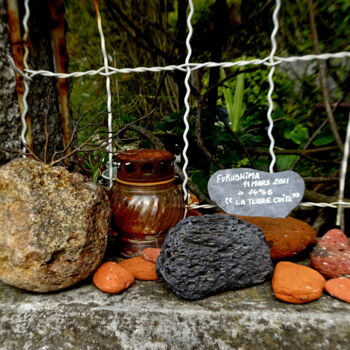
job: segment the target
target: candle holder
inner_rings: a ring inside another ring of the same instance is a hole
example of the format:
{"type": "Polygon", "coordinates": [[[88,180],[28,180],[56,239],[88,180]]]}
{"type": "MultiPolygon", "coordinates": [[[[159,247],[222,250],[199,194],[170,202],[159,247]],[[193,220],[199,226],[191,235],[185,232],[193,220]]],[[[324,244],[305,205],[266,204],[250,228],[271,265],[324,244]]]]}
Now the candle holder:
{"type": "Polygon", "coordinates": [[[156,149],[141,149],[121,152],[116,156],[117,164],[116,182],[110,191],[110,195],[112,210],[112,224],[119,236],[121,255],[128,257],[140,255],[143,249],[151,247],[161,247],[168,230],[184,217],[184,203],[183,196],[179,188],[174,184],[174,157],[170,152],[156,149]]]}

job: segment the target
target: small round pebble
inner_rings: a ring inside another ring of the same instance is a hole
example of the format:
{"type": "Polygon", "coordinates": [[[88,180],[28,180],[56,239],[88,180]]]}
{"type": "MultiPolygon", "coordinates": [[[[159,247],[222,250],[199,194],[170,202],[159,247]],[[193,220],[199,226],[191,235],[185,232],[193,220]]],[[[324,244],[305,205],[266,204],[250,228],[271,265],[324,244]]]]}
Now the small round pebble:
{"type": "Polygon", "coordinates": [[[276,298],[291,303],[302,304],[318,299],[322,294],[325,283],[324,277],[316,271],[308,267],[289,262],[280,262],[276,265],[273,277],[272,285],[276,298]]]}
{"type": "Polygon", "coordinates": [[[95,273],[93,277],[93,282],[97,288],[104,292],[113,294],[118,293],[126,289],[131,286],[134,282],[134,276],[129,271],[122,267],[118,264],[114,262],[106,262],[99,267],[95,273]]]}
{"type": "Polygon", "coordinates": [[[144,260],[151,262],[156,263],[159,256],[161,252],[161,248],[147,248],[142,251],[142,256],[144,260]]]}
{"type": "Polygon", "coordinates": [[[343,301],[350,303],[350,278],[338,278],[334,279],[331,279],[326,282],[325,287],[326,291],[332,296],[337,298],[343,301]]]}
{"type": "Polygon", "coordinates": [[[159,278],[156,273],[156,264],[152,262],[148,261],[145,260],[142,256],[138,256],[138,257],[129,258],[124,260],[119,263],[120,266],[126,269],[133,274],[134,278],[140,280],[155,280],[159,279],[159,278]]]}

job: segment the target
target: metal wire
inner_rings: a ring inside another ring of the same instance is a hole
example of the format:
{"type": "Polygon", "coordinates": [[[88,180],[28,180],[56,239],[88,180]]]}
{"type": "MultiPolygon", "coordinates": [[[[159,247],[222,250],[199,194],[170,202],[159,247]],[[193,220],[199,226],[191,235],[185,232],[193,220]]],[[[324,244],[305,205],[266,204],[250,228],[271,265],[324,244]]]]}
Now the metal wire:
{"type": "MultiPolygon", "coordinates": [[[[26,135],[28,127],[27,126],[26,118],[28,111],[28,106],[27,99],[30,89],[28,80],[24,78],[23,82],[24,86],[23,103],[23,110],[21,116],[22,129],[21,133],[20,138],[24,146],[23,149],[23,153],[24,153],[23,157],[26,157],[25,154],[27,150],[26,147],[27,144],[26,135]]],[[[24,42],[24,53],[23,60],[24,68],[29,69],[27,59],[28,61],[29,52],[28,47],[26,43],[28,41],[29,33],[28,23],[30,16],[29,0],[25,0],[24,4],[25,12],[22,23],[24,30],[23,40],[24,42]]],[[[18,71],[22,71],[19,68],[18,71]]]]}
{"type": "MultiPolygon", "coordinates": [[[[185,127],[183,134],[184,146],[182,156],[183,154],[184,164],[182,169],[184,178],[182,186],[184,197],[185,204],[187,201],[188,193],[187,188],[188,176],[187,171],[188,161],[187,152],[189,144],[187,136],[189,129],[188,117],[190,112],[189,98],[191,91],[190,84],[189,86],[189,81],[191,74],[191,70],[188,66],[184,82],[186,87],[186,93],[184,99],[185,108],[185,112],[183,118],[184,123],[185,127]]],[[[187,56],[186,54],[185,64],[189,64],[191,57],[192,53],[192,49],[190,41],[192,36],[193,32],[191,21],[194,10],[193,1],[189,0],[189,6],[190,10],[187,19],[187,24],[188,32],[186,40],[187,56]]]]}
{"type": "MultiPolygon", "coordinates": [[[[22,23],[24,31],[23,40],[25,42],[27,41],[29,36],[29,32],[28,23],[30,16],[29,0],[25,0],[24,2],[25,12],[22,23]]],[[[29,55],[28,45],[25,44],[24,47],[24,58],[23,56],[24,67],[25,69],[29,69],[28,68],[27,60],[29,55]]]]}
{"type": "Polygon", "coordinates": [[[97,24],[100,37],[102,56],[103,54],[104,67],[104,71],[106,75],[106,84],[107,102],[108,124],[108,146],[107,148],[109,152],[108,157],[109,155],[109,187],[113,187],[113,153],[112,155],[113,147],[113,135],[112,124],[113,120],[112,109],[111,84],[111,79],[109,73],[108,57],[106,49],[104,32],[103,31],[102,22],[99,5],[99,1],[95,0],[94,2],[97,20],[97,24]]]}
{"type": "MultiPolygon", "coordinates": [[[[340,201],[336,201],[338,202],[326,203],[302,202],[298,204],[300,205],[298,206],[309,207],[319,207],[326,208],[324,207],[335,208],[350,208],[350,202],[340,201]]],[[[199,208],[206,209],[210,209],[219,207],[217,205],[205,204],[202,205],[198,204],[187,205],[189,209],[201,209],[199,208]]]]}
{"type": "Polygon", "coordinates": [[[205,204],[199,205],[201,204],[192,204],[187,206],[190,209],[210,209],[219,207],[217,205],[205,204]]]}
{"type": "Polygon", "coordinates": [[[317,54],[319,55],[314,54],[301,56],[279,57],[275,57],[276,61],[275,64],[285,63],[289,63],[301,61],[323,60],[324,60],[340,58],[350,58],[350,52],[339,52],[337,53],[331,53],[317,54]]]}
{"type": "MultiPolygon", "coordinates": [[[[347,128],[346,137],[344,145],[344,152],[341,166],[339,182],[339,196],[338,200],[341,201],[344,199],[345,185],[346,176],[348,163],[349,154],[350,142],[350,112],[349,114],[347,128]]],[[[343,227],[343,207],[338,207],[336,222],[336,225],[343,227]]]]}
{"type": "Polygon", "coordinates": [[[282,57],[274,56],[274,61],[269,63],[270,56],[262,59],[242,60],[231,62],[215,62],[193,63],[186,63],[178,65],[159,66],[149,67],[123,68],[117,68],[108,66],[109,72],[106,74],[104,66],[94,70],[80,71],[69,73],[57,73],[46,70],[37,70],[25,69],[25,73],[21,72],[14,64],[13,60],[9,57],[11,65],[17,72],[21,74],[27,79],[32,78],[38,75],[49,77],[68,78],[77,78],[85,76],[92,76],[97,75],[106,76],[110,76],[117,73],[122,74],[153,72],[173,71],[177,70],[187,72],[188,67],[192,71],[205,68],[211,68],[218,67],[227,68],[251,65],[255,65],[276,66],[282,63],[290,63],[302,61],[325,60],[341,58],[350,58],[350,52],[340,52],[336,53],[328,53],[316,55],[310,55],[286,57],[282,57]]]}
{"type": "MultiPolygon", "coordinates": [[[[270,140],[269,152],[271,156],[271,161],[269,167],[270,173],[273,173],[273,169],[276,161],[276,157],[274,151],[275,140],[272,133],[274,124],[272,117],[272,112],[274,108],[273,100],[272,99],[272,95],[274,91],[274,84],[273,77],[275,70],[275,66],[271,65],[270,71],[268,75],[269,89],[267,96],[269,107],[267,113],[267,117],[269,125],[267,132],[268,136],[270,140]]],[[[276,0],[276,5],[273,14],[273,18],[274,28],[271,34],[270,40],[272,45],[270,54],[269,61],[272,65],[274,62],[274,56],[276,52],[277,48],[276,36],[279,28],[278,14],[281,6],[280,0],[276,0]]]]}
{"type": "Polygon", "coordinates": [[[316,206],[317,207],[328,207],[332,208],[343,207],[350,208],[350,202],[338,201],[337,202],[327,203],[321,203],[307,202],[303,202],[299,204],[299,206],[310,207],[316,206]]]}
{"type": "Polygon", "coordinates": [[[220,67],[225,68],[238,67],[250,65],[254,65],[277,66],[282,63],[290,63],[302,61],[324,60],[344,58],[350,58],[350,52],[340,52],[336,53],[328,53],[316,55],[310,55],[286,57],[282,57],[274,56],[274,63],[269,62],[270,56],[262,59],[243,60],[232,62],[216,62],[192,63],[176,65],[147,67],[125,68],[117,68],[108,66],[109,72],[106,74],[104,66],[94,70],[80,71],[69,73],[57,73],[46,70],[37,70],[25,69],[24,73],[15,66],[13,61],[9,55],[10,64],[16,72],[20,73],[24,78],[29,79],[33,78],[38,75],[47,77],[68,78],[77,78],[85,76],[92,76],[97,75],[106,76],[110,76],[118,73],[123,74],[137,73],[154,72],[174,71],[177,70],[187,72],[188,67],[192,71],[205,68],[209,68],[220,67]]]}

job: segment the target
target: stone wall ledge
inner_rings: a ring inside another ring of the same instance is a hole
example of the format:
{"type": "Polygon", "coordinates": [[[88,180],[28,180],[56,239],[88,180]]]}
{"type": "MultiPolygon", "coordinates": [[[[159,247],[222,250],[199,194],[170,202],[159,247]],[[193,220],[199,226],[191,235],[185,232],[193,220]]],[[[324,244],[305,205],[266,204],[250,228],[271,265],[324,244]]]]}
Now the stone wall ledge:
{"type": "Polygon", "coordinates": [[[93,350],[112,349],[152,350],[223,349],[288,349],[295,350],[302,349],[343,350],[350,348],[350,304],[339,301],[327,295],[323,295],[319,300],[303,305],[288,304],[275,299],[269,283],[236,291],[225,292],[197,301],[187,301],[179,299],[165,288],[162,282],[144,282],[138,281],[124,293],[117,295],[108,295],[97,290],[89,281],[67,290],[49,294],[35,294],[20,290],[0,283],[0,350],[14,350],[89,349],[93,350]]]}

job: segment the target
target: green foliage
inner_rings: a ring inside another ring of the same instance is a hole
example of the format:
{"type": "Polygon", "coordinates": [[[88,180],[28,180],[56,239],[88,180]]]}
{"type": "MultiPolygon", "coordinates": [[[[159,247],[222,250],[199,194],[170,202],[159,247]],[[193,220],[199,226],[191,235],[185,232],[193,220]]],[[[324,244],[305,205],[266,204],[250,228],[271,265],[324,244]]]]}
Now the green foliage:
{"type": "MultiPolygon", "coordinates": [[[[135,26],[139,26],[142,32],[147,25],[147,33],[151,27],[154,32],[151,37],[160,47],[164,52],[169,50],[169,41],[162,28],[163,23],[156,24],[158,20],[166,22],[165,18],[175,12],[176,6],[172,8],[170,2],[166,10],[160,11],[161,5],[158,1],[152,0],[145,2],[126,2],[112,0],[113,8],[106,8],[106,2],[100,1],[102,21],[106,42],[109,64],[116,67],[127,67],[165,65],[164,59],[156,57],[152,50],[142,50],[140,44],[131,38],[129,33],[125,29],[125,25],[121,28],[119,24],[111,14],[116,12],[115,8],[121,9],[126,15],[134,20],[135,26]]],[[[161,90],[157,100],[160,102],[151,107],[158,86],[163,74],[158,73],[144,74],[124,74],[111,76],[112,109],[113,119],[113,130],[117,131],[126,124],[147,114],[156,106],[156,112],[152,114],[151,124],[155,120],[176,110],[176,96],[172,93],[176,92],[173,81],[169,77],[165,78],[165,88],[161,90]]],[[[69,64],[69,71],[84,71],[100,68],[103,64],[103,59],[100,48],[101,45],[93,5],[90,0],[73,1],[66,0],[67,38],[67,47],[70,59],[69,64]]],[[[95,132],[97,123],[106,130],[107,124],[107,102],[105,77],[97,75],[90,77],[84,77],[71,80],[70,104],[73,117],[75,122],[79,121],[79,129],[84,129],[78,133],[78,143],[82,143],[95,132]]],[[[115,145],[119,147],[119,143],[115,145]]]]}
{"type": "Polygon", "coordinates": [[[233,108],[232,119],[230,115],[230,118],[231,122],[233,131],[237,131],[239,127],[239,123],[242,116],[244,112],[243,98],[244,92],[244,72],[237,77],[237,80],[236,86],[233,103],[233,108]]]}
{"type": "Polygon", "coordinates": [[[323,147],[321,146],[326,146],[330,144],[335,142],[334,136],[332,134],[329,126],[327,126],[323,128],[323,129],[320,133],[315,139],[312,143],[314,146],[323,147]]]}
{"type": "Polygon", "coordinates": [[[203,170],[199,169],[193,169],[189,171],[189,173],[190,177],[193,182],[196,183],[200,190],[207,196],[208,196],[208,192],[207,188],[208,184],[209,176],[207,172],[203,170]]]}
{"type": "Polygon", "coordinates": [[[107,154],[99,151],[93,151],[88,153],[84,153],[80,152],[78,155],[78,160],[81,170],[86,176],[90,177],[91,181],[97,182],[107,162],[108,156],[107,154]]]}
{"type": "MultiPolygon", "coordinates": [[[[225,104],[227,112],[229,117],[231,129],[235,132],[238,131],[241,118],[243,116],[244,110],[243,98],[244,94],[244,73],[242,73],[237,76],[235,84],[234,93],[233,90],[233,85],[231,81],[227,83],[220,89],[224,97],[225,104]]],[[[223,79],[227,77],[223,69],[221,71],[221,78],[223,79]]]]}
{"type": "Polygon", "coordinates": [[[300,124],[298,124],[291,130],[285,130],[284,135],[285,138],[291,140],[298,145],[302,145],[306,143],[309,138],[309,135],[308,128],[300,124]]]}
{"type": "Polygon", "coordinates": [[[293,164],[297,158],[297,156],[293,155],[277,155],[276,158],[276,163],[277,171],[283,171],[291,169],[291,168],[293,164]]]}
{"type": "MultiPolygon", "coordinates": [[[[202,137],[207,148],[226,167],[244,167],[251,165],[242,147],[247,148],[258,169],[267,170],[270,160],[267,150],[270,142],[267,136],[267,100],[269,67],[259,66],[257,70],[239,74],[218,87],[217,106],[221,108],[221,112],[210,110],[204,106],[202,116],[202,137]],[[232,129],[226,127],[221,120],[226,118],[232,129]]],[[[176,38],[178,29],[178,1],[159,2],[154,0],[144,2],[113,0],[113,4],[133,21],[129,25],[110,15],[116,11],[101,2],[103,22],[110,64],[117,67],[158,66],[180,62],[184,56],[184,38],[176,38]],[[159,56],[150,43],[133,34],[138,27],[160,50],[170,57],[159,56]]],[[[316,104],[324,102],[319,86],[317,62],[305,63],[300,62],[292,65],[284,64],[277,66],[274,77],[275,89],[272,97],[274,104],[273,114],[276,149],[303,149],[336,145],[330,129],[327,125],[316,135],[316,131],[326,118],[324,109],[316,108],[316,104]]],[[[183,86],[177,83],[183,78],[182,71],[164,74],[152,73],[113,75],[112,80],[114,131],[146,114],[156,106],[157,113],[139,123],[158,135],[182,138],[183,128],[183,113],[177,101],[177,93],[183,86]]],[[[268,56],[271,48],[270,37],[273,26],[271,16],[275,2],[228,0],[226,4],[228,9],[227,37],[223,40],[221,50],[223,60],[237,60],[268,56]]],[[[70,70],[82,71],[102,66],[100,43],[93,9],[89,0],[75,1],[67,2],[68,16],[68,47],[70,58],[70,70]]],[[[280,17],[280,28],[277,36],[279,56],[302,55],[314,52],[308,14],[305,0],[283,1],[280,17]]],[[[350,1],[314,0],[316,11],[321,50],[325,52],[349,51],[350,21],[350,1]]],[[[82,116],[81,127],[98,123],[102,129],[106,127],[106,98],[104,77],[87,77],[74,80],[71,96],[71,104],[75,120],[82,116]]],[[[191,101],[193,107],[189,117],[190,128],[189,171],[192,179],[205,193],[208,177],[216,169],[215,165],[204,158],[196,146],[195,127],[195,116],[198,96],[204,96],[209,88],[209,69],[193,72],[191,79],[193,85],[191,101]]],[[[215,1],[195,0],[194,29],[192,62],[208,61],[218,39],[215,35],[215,1]]],[[[332,102],[349,98],[346,94],[349,78],[349,60],[334,59],[326,62],[332,102]]],[[[296,165],[295,170],[304,175],[330,175],[335,170],[328,164],[319,163],[292,155],[277,155],[276,170],[286,170],[296,165]]],[[[90,155],[81,154],[82,166],[96,179],[105,161],[105,153],[94,152],[90,155]]],[[[347,119],[346,112],[336,110],[335,117],[342,137],[347,119]]],[[[80,131],[78,141],[83,142],[97,129],[90,127],[80,131]]],[[[221,79],[244,68],[222,68],[221,79]]],[[[340,159],[341,153],[335,152],[326,156],[333,161],[340,159]]],[[[124,140],[117,140],[116,147],[120,149],[124,147],[124,140]]],[[[141,140],[140,144],[152,147],[151,143],[141,140]]],[[[125,137],[136,137],[134,133],[128,132],[125,137]]]]}
{"type": "MultiPolygon", "coordinates": [[[[164,132],[172,134],[176,134],[180,135],[183,131],[183,110],[182,112],[178,112],[172,113],[164,117],[155,124],[155,128],[157,131],[164,132]]],[[[191,115],[190,113],[190,117],[191,119],[191,115]]]]}

